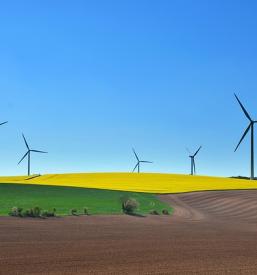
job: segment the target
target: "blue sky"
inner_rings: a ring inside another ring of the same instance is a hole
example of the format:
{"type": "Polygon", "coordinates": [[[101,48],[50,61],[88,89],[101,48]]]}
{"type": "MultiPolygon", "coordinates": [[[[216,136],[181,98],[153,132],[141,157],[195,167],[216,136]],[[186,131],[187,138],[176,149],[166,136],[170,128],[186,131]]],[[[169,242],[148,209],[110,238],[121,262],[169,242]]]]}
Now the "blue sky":
{"type": "Polygon", "coordinates": [[[9,120],[9,124],[0,128],[0,174],[25,174],[26,164],[16,165],[26,150],[20,134],[25,134],[32,147],[49,151],[49,155],[32,155],[32,173],[47,173],[107,171],[130,171],[136,163],[131,150],[133,146],[143,159],[152,160],[154,164],[145,165],[141,170],[148,172],[189,173],[190,163],[186,149],[196,150],[200,144],[203,148],[196,161],[198,174],[226,176],[249,174],[249,136],[235,154],[233,151],[247,125],[247,121],[232,94],[236,92],[253,117],[257,120],[257,32],[256,1],[152,1],[148,0],[112,1],[5,1],[0,7],[0,95],[0,120],[9,120]]]}

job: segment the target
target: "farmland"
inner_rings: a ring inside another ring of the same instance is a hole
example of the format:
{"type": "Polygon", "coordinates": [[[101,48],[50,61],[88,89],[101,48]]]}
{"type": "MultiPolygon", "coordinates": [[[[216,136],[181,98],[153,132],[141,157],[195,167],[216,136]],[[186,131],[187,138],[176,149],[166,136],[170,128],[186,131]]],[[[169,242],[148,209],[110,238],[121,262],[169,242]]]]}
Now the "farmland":
{"type": "Polygon", "coordinates": [[[217,177],[180,175],[172,174],[142,173],[138,174],[128,173],[82,173],[80,174],[52,174],[29,178],[25,176],[13,177],[0,177],[0,182],[5,183],[41,185],[76,187],[84,188],[103,189],[123,191],[136,192],[165,194],[200,191],[223,190],[257,189],[257,181],[252,181],[240,179],[225,178],[217,177]]]}
{"type": "Polygon", "coordinates": [[[76,209],[80,215],[82,213],[84,208],[88,208],[89,214],[122,214],[121,201],[123,197],[130,197],[136,199],[139,203],[139,207],[137,211],[141,214],[147,214],[153,209],[160,212],[164,209],[168,209],[171,213],[171,207],[164,203],[159,201],[155,195],[142,193],[128,192],[105,190],[81,188],[56,186],[50,186],[19,184],[0,184],[0,216],[7,216],[12,207],[20,207],[24,209],[29,209],[37,206],[44,210],[51,211],[54,207],[56,210],[58,215],[66,215],[70,214],[71,209],[76,209]]]}
{"type": "Polygon", "coordinates": [[[1,274],[256,274],[257,240],[256,236],[257,230],[257,205],[256,200],[257,190],[237,191],[198,192],[181,194],[161,195],[160,198],[174,207],[174,215],[164,216],[155,216],[151,215],[144,218],[140,218],[128,215],[99,215],[45,219],[29,219],[23,218],[1,217],[0,230],[0,264],[1,274]]]}

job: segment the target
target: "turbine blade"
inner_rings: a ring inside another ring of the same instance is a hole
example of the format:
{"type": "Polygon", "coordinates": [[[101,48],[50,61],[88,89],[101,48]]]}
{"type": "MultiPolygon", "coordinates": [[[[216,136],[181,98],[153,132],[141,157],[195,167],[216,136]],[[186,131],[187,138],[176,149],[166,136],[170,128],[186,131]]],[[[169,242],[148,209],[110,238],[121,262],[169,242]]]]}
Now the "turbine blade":
{"type": "Polygon", "coordinates": [[[190,150],[186,147],[186,149],[189,154],[190,156],[191,154],[190,150]]]}
{"type": "Polygon", "coordinates": [[[139,164],[138,162],[132,172],[134,172],[138,166],[139,164]]]}
{"type": "Polygon", "coordinates": [[[136,153],[134,148],[132,148],[132,149],[137,160],[139,161],[139,158],[137,154],[136,153]]]}
{"type": "Polygon", "coordinates": [[[194,175],[196,173],[196,169],[195,160],[193,158],[193,163],[194,175]]]}
{"type": "Polygon", "coordinates": [[[9,122],[7,121],[0,123],[0,126],[5,124],[9,122]]]}
{"type": "Polygon", "coordinates": [[[245,131],[238,144],[235,150],[233,151],[236,152],[241,143],[247,134],[250,129],[251,125],[251,122],[245,131]]]}
{"type": "Polygon", "coordinates": [[[152,163],[154,162],[148,161],[140,161],[140,163],[152,163]]]}
{"type": "Polygon", "coordinates": [[[22,134],[25,144],[28,150],[30,150],[29,146],[24,135],[25,134],[22,134]]]}
{"type": "Polygon", "coordinates": [[[30,150],[31,152],[42,153],[48,153],[48,152],[36,150],[30,150]]]}
{"type": "Polygon", "coordinates": [[[22,158],[18,163],[18,165],[22,162],[27,155],[28,155],[29,151],[22,157],[22,158]]]}
{"type": "Polygon", "coordinates": [[[252,122],[252,120],[249,114],[246,110],[245,108],[239,99],[236,94],[234,94],[236,98],[244,113],[248,119],[252,122]]]}
{"type": "Polygon", "coordinates": [[[201,145],[199,148],[193,156],[194,158],[196,156],[202,147],[201,145]]]}

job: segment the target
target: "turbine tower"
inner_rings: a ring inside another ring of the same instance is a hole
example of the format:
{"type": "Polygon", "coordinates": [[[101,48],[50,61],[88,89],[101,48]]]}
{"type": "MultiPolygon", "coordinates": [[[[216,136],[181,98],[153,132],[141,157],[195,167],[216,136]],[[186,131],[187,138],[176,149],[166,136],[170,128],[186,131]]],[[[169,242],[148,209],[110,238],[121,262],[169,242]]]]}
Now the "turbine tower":
{"type": "Polygon", "coordinates": [[[196,156],[199,152],[202,147],[201,145],[196,152],[194,152],[196,153],[192,155],[188,149],[186,150],[188,151],[190,155],[189,156],[191,160],[191,175],[195,175],[196,174],[196,170],[195,159],[196,156]]]}
{"type": "Polygon", "coordinates": [[[28,157],[28,176],[30,176],[30,166],[31,156],[31,152],[40,153],[48,153],[46,152],[32,149],[31,150],[28,144],[24,135],[25,134],[22,134],[25,144],[27,148],[27,151],[20,161],[19,161],[18,165],[24,160],[27,155],[28,157]]]}
{"type": "Polygon", "coordinates": [[[137,160],[137,163],[132,172],[134,172],[137,168],[138,173],[140,173],[140,164],[143,163],[154,163],[150,161],[146,161],[140,160],[137,154],[134,149],[133,147],[132,149],[137,160]]]}
{"type": "Polygon", "coordinates": [[[249,131],[250,129],[251,131],[251,174],[250,179],[253,180],[254,180],[254,125],[257,121],[252,120],[251,116],[249,114],[246,110],[245,108],[239,99],[236,94],[234,94],[239,104],[245,115],[249,121],[249,124],[241,138],[237,146],[234,151],[236,152],[241,143],[242,142],[249,131]]]}

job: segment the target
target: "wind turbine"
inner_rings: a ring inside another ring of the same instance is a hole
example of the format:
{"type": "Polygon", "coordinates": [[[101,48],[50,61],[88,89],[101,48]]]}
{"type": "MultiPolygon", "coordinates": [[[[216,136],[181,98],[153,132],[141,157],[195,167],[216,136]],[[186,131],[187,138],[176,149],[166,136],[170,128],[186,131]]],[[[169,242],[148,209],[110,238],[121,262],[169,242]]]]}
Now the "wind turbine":
{"type": "Polygon", "coordinates": [[[190,151],[187,149],[187,151],[188,151],[190,155],[189,156],[191,159],[191,175],[195,175],[196,173],[195,157],[198,153],[202,147],[201,145],[196,152],[194,152],[196,153],[192,155],[190,151]]]}
{"type": "Polygon", "coordinates": [[[48,153],[46,152],[32,149],[31,150],[28,144],[24,135],[25,134],[22,134],[25,144],[27,148],[27,152],[25,154],[19,162],[18,165],[24,160],[27,155],[28,157],[28,176],[30,176],[30,164],[31,156],[31,152],[40,153],[48,153]]]}
{"type": "Polygon", "coordinates": [[[245,115],[249,121],[249,124],[239,142],[235,150],[234,151],[236,152],[241,143],[242,142],[249,131],[250,129],[251,131],[251,174],[250,179],[253,180],[254,178],[254,125],[257,121],[252,120],[252,119],[249,114],[246,110],[242,103],[240,101],[236,94],[234,94],[239,104],[245,115]]]}
{"type": "Polygon", "coordinates": [[[140,160],[133,147],[132,149],[137,160],[137,163],[132,172],[134,172],[137,168],[138,173],[140,173],[140,164],[143,163],[154,163],[150,161],[146,161],[140,160]]]}

